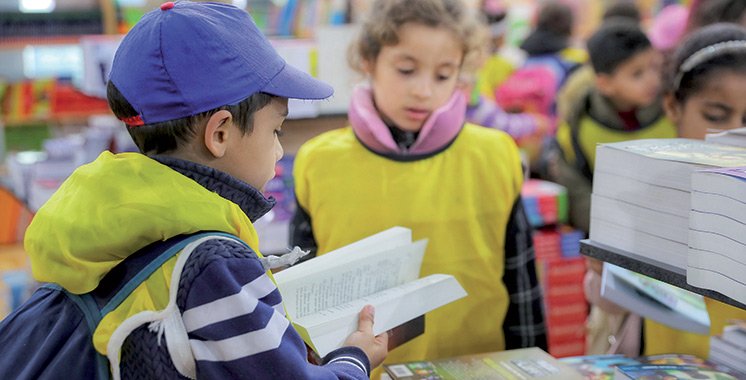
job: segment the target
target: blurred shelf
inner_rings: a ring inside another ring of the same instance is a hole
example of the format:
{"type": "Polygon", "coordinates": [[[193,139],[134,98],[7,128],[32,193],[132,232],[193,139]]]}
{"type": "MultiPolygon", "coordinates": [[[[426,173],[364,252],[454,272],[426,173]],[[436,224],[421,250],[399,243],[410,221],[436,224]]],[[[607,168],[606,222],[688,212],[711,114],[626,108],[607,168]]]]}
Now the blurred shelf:
{"type": "Polygon", "coordinates": [[[685,270],[674,266],[632,253],[624,251],[599,243],[586,239],[580,241],[581,254],[593,258],[645,275],[652,278],[730,305],[746,310],[746,305],[715,291],[692,286],[687,283],[685,270]]]}

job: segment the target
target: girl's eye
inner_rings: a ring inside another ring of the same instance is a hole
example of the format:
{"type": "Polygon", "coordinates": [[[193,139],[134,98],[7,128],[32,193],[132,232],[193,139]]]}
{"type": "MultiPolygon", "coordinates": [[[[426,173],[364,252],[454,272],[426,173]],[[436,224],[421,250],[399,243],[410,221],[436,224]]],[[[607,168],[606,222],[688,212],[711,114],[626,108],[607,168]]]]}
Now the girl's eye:
{"type": "Polygon", "coordinates": [[[404,69],[401,68],[397,69],[400,74],[405,75],[410,75],[414,73],[414,69],[404,69]]]}
{"type": "Polygon", "coordinates": [[[281,130],[277,129],[273,131],[278,138],[283,136],[284,134],[285,133],[281,130]]]}
{"type": "Polygon", "coordinates": [[[450,75],[437,75],[437,80],[440,81],[448,81],[446,80],[450,79],[450,75]]]}
{"type": "Polygon", "coordinates": [[[706,121],[714,123],[722,123],[726,121],[727,121],[727,116],[715,115],[707,114],[703,114],[703,117],[706,121]]]}

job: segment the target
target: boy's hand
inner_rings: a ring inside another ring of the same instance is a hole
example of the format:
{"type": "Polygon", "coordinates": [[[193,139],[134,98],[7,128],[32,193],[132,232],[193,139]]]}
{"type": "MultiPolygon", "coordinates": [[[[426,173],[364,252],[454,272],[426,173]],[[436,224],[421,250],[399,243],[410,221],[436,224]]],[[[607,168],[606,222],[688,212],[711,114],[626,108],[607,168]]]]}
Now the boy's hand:
{"type": "Polygon", "coordinates": [[[378,367],[386,357],[388,353],[388,333],[385,332],[377,336],[373,335],[372,329],[374,321],[374,308],[370,305],[366,305],[359,314],[358,329],[347,338],[344,345],[347,346],[353,346],[361,348],[369,358],[371,369],[378,367]]]}

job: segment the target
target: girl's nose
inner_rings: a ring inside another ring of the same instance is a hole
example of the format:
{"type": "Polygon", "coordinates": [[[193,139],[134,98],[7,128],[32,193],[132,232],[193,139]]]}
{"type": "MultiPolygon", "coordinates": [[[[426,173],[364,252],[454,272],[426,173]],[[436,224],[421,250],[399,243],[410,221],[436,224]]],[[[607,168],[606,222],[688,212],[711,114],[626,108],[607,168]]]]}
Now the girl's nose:
{"type": "Polygon", "coordinates": [[[416,82],[414,86],[413,92],[417,97],[424,98],[430,97],[432,95],[433,87],[432,81],[426,78],[419,78],[416,82]]]}

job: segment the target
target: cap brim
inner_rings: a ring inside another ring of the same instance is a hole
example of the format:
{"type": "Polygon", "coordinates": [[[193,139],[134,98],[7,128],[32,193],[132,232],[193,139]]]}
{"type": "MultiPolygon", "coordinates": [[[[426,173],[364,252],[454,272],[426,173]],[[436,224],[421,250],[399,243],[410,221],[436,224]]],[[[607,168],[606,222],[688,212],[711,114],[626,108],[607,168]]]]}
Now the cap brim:
{"type": "Polygon", "coordinates": [[[328,98],[333,95],[334,89],[328,84],[314,78],[308,74],[286,63],[283,69],[260,91],[273,95],[295,99],[318,100],[328,98]]]}

